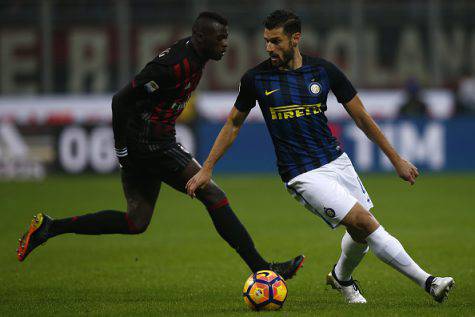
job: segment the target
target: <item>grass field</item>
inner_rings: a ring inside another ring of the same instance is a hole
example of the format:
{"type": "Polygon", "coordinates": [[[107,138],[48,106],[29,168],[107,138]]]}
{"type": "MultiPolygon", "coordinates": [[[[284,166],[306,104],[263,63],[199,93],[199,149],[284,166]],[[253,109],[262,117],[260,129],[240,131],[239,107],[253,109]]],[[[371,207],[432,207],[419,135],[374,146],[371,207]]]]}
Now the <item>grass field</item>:
{"type": "Polygon", "coordinates": [[[265,176],[218,177],[217,181],[226,191],[234,209],[252,235],[259,250],[268,260],[286,260],[300,253],[307,255],[305,266],[296,277],[288,282],[289,297],[281,312],[257,313],[248,310],[241,297],[242,285],[250,272],[237,255],[217,235],[207,214],[200,204],[164,186],[150,227],[144,234],[136,236],[91,236],[65,235],[54,238],[31,254],[24,263],[17,262],[15,255],[16,241],[35,211],[45,211],[55,217],[71,216],[104,209],[123,209],[124,203],[118,176],[49,177],[45,182],[0,183],[0,201],[2,220],[0,224],[0,315],[110,315],[119,316],[142,315],[167,316],[234,316],[262,314],[272,316],[475,316],[474,229],[475,174],[422,175],[414,187],[407,185],[392,175],[367,175],[362,177],[375,205],[374,213],[387,230],[394,234],[422,267],[435,274],[453,276],[458,286],[444,305],[437,304],[414,284],[369,254],[355,273],[370,304],[351,307],[342,302],[340,295],[325,287],[323,279],[338,257],[342,228],[332,231],[318,218],[306,210],[288,195],[277,177],[265,176]]]}

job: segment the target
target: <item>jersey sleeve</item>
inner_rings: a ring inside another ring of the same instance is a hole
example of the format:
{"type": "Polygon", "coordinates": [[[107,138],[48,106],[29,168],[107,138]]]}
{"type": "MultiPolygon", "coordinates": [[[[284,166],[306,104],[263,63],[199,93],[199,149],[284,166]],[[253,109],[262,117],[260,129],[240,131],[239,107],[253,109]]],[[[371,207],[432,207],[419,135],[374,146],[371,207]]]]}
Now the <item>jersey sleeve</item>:
{"type": "Polygon", "coordinates": [[[329,74],[330,83],[330,87],[332,91],[336,97],[339,103],[343,104],[348,102],[358,93],[350,81],[342,71],[336,66],[328,61],[327,70],[329,74]]]}
{"type": "Polygon", "coordinates": [[[238,96],[234,105],[239,111],[244,112],[249,112],[256,104],[256,95],[252,76],[248,72],[243,75],[240,83],[238,96]]]}
{"type": "Polygon", "coordinates": [[[149,94],[158,92],[162,89],[172,86],[172,79],[166,66],[156,63],[149,63],[136,75],[132,82],[132,86],[139,91],[144,92],[149,94]]]}

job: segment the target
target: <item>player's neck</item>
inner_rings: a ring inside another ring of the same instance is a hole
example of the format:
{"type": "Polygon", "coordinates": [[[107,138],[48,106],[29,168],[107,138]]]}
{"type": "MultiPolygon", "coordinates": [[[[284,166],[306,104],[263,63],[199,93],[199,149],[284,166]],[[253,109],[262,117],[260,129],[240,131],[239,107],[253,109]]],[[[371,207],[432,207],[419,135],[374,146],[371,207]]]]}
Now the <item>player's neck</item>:
{"type": "Polygon", "coordinates": [[[302,55],[298,49],[296,49],[293,58],[286,64],[288,65],[280,67],[280,69],[285,70],[294,70],[299,68],[302,67],[303,63],[302,55]]]}
{"type": "Polygon", "coordinates": [[[203,52],[204,51],[193,39],[192,37],[191,40],[190,39],[192,49],[195,51],[196,55],[198,55],[199,59],[204,63],[205,63],[210,59],[208,58],[207,58],[203,52]]]}

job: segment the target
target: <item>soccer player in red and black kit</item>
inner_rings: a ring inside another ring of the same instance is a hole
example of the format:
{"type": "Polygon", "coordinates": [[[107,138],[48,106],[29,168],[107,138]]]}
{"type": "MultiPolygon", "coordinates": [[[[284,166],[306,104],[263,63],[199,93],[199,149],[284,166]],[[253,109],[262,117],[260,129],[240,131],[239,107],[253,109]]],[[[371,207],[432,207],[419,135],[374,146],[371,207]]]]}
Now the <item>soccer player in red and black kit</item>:
{"type": "MultiPolygon", "coordinates": [[[[20,240],[17,255],[19,260],[23,261],[31,251],[54,236],[66,233],[97,235],[102,234],[138,234],[144,232],[149,225],[162,182],[184,193],[186,182],[200,170],[200,164],[175,140],[175,122],[199,82],[205,65],[208,60],[220,60],[226,51],[228,34],[226,19],[216,13],[202,12],[195,21],[192,30],[192,36],[178,41],[147,64],[131,83],[122,88],[112,99],[113,125],[116,152],[121,168],[122,183],[127,203],[127,212],[107,210],[70,218],[54,220],[42,212],[37,214],[32,221],[29,229],[20,240]]],[[[252,239],[231,208],[225,194],[215,183],[211,182],[197,191],[196,196],[206,207],[217,231],[242,258],[253,272],[264,269],[272,269],[287,279],[291,278],[302,265],[304,259],[302,255],[284,263],[269,263],[262,258],[255,248],[252,239]]]]}

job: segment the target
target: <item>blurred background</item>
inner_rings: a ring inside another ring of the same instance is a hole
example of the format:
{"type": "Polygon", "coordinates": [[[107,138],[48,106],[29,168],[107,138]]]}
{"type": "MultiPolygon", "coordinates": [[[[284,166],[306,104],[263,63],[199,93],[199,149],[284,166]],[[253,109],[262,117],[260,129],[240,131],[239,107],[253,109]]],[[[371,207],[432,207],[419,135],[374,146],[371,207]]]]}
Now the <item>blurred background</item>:
{"type": "MultiPolygon", "coordinates": [[[[40,179],[51,173],[110,173],[118,170],[114,154],[110,104],[112,94],[131,79],[150,59],[177,40],[190,34],[191,26],[199,12],[209,10],[218,12],[228,18],[230,35],[228,52],[221,62],[209,62],[198,89],[190,101],[177,129],[179,140],[202,161],[206,156],[237,94],[238,83],[244,72],[266,58],[262,33],[262,20],[272,11],[278,8],[292,9],[301,17],[303,24],[303,41],[301,49],[304,53],[324,57],[338,65],[353,82],[370,113],[376,118],[387,136],[401,153],[424,171],[475,171],[475,151],[473,139],[475,132],[475,2],[458,0],[396,1],[353,0],[315,1],[294,0],[290,1],[148,0],[59,1],[51,0],[0,0],[0,179],[40,179]]],[[[275,172],[275,159],[273,149],[257,106],[250,116],[235,145],[218,167],[221,172],[275,172]]],[[[356,127],[333,97],[329,99],[327,115],[333,131],[360,171],[389,171],[392,167],[382,154],[356,127]]]]}
{"type": "Polygon", "coordinates": [[[334,292],[325,291],[324,278],[338,257],[342,229],[332,235],[321,220],[298,204],[287,194],[276,171],[274,150],[258,106],[252,110],[234,145],[216,167],[216,181],[225,190],[235,212],[248,229],[262,255],[270,261],[282,261],[301,253],[307,256],[305,267],[289,285],[290,295],[282,313],[303,316],[356,316],[402,316],[474,316],[475,219],[473,211],[475,174],[475,0],[259,0],[0,0],[0,215],[0,266],[0,316],[28,315],[173,316],[243,316],[247,311],[241,299],[242,284],[249,273],[247,267],[216,233],[202,205],[163,185],[150,229],[138,236],[116,235],[65,235],[47,242],[20,264],[15,255],[16,242],[34,213],[45,212],[57,219],[103,210],[124,210],[125,204],[114,150],[111,123],[111,96],[131,79],[147,62],[178,39],[190,35],[192,23],[202,10],[218,11],[229,20],[229,48],[221,62],[209,62],[198,87],[181,116],[177,129],[178,138],[202,163],[236,98],[241,75],[248,69],[267,58],[264,45],[262,20],[275,9],[292,9],[303,19],[302,53],[326,58],[338,65],[354,83],[366,107],[400,153],[415,164],[422,173],[414,187],[398,179],[386,157],[360,132],[333,95],[329,97],[327,115],[333,132],[351,158],[376,206],[373,213],[396,236],[421,266],[436,275],[453,276],[458,285],[447,306],[435,305],[427,295],[370,255],[356,273],[371,304],[367,308],[344,305],[334,292]]]}

